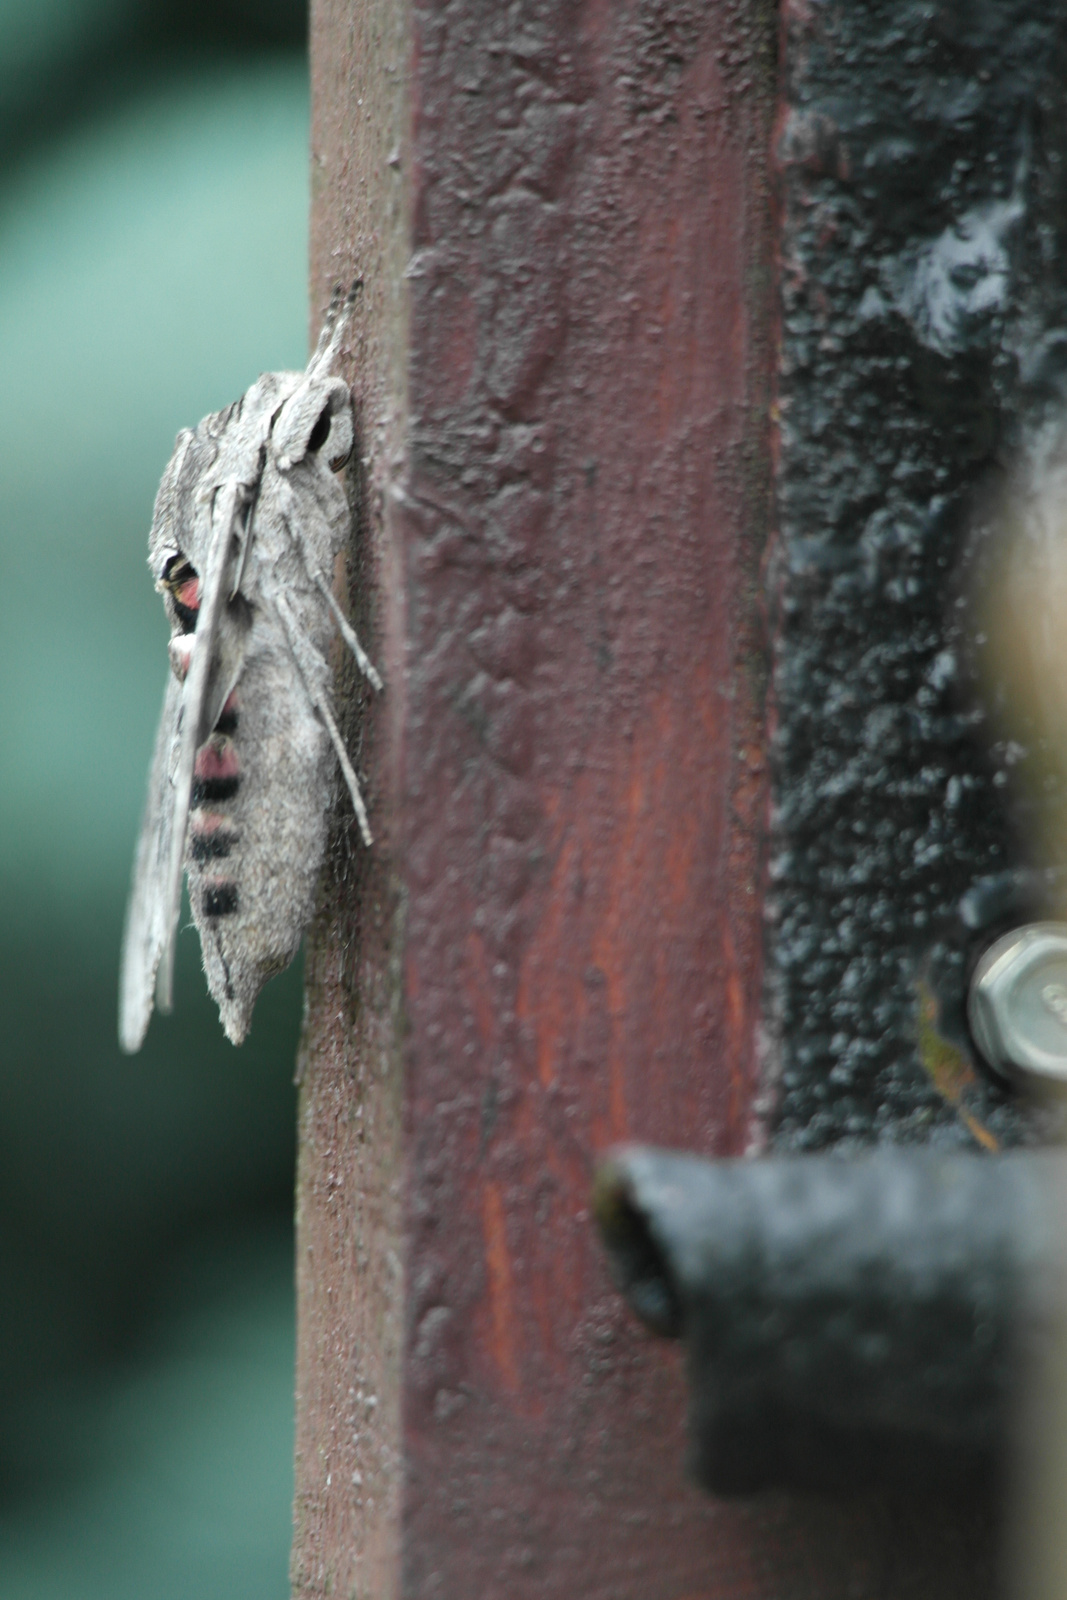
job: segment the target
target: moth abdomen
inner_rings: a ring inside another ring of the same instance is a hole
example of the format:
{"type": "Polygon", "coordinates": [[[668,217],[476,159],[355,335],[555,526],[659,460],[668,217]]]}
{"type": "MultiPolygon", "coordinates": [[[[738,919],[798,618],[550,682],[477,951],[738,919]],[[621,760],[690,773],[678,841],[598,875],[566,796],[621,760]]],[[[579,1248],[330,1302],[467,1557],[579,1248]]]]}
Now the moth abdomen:
{"type": "Polygon", "coordinates": [[[194,781],[191,804],[194,808],[204,803],[216,803],[231,799],[236,795],[240,785],[240,779],[234,776],[217,778],[199,779],[194,781]]]}
{"type": "Polygon", "coordinates": [[[239,910],[239,897],[238,886],[233,880],[207,880],[204,884],[201,895],[201,908],[203,916],[213,919],[234,915],[239,910]]]}
{"type": "MultiPolygon", "coordinates": [[[[186,604],[175,597],[173,601],[174,610],[186,633],[191,633],[195,631],[196,622],[199,606],[186,604]]],[[[194,579],[194,583],[190,587],[195,592],[198,583],[194,579]]]]}
{"type": "Polygon", "coordinates": [[[199,814],[194,812],[191,820],[189,851],[192,862],[197,864],[228,858],[239,841],[239,836],[229,825],[229,819],[211,814],[199,814]]]}
{"type": "Polygon", "coordinates": [[[231,735],[219,732],[217,728],[198,752],[195,764],[191,803],[194,808],[208,802],[218,803],[235,798],[241,783],[240,766],[235,741],[231,735]]]}

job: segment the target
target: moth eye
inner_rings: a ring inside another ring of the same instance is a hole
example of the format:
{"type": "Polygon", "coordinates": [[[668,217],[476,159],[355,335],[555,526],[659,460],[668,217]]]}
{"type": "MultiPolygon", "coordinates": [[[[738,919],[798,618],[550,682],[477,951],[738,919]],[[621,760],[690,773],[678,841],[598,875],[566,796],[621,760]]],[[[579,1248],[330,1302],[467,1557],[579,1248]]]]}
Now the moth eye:
{"type": "Polygon", "coordinates": [[[160,573],[160,582],[169,588],[177,582],[183,581],[184,574],[195,572],[191,564],[181,551],[173,551],[166,559],[160,573]]]}
{"type": "Polygon", "coordinates": [[[307,442],[307,449],[309,453],[316,453],[325,443],[331,430],[332,414],[328,405],[321,412],[312,429],[307,442]]]}

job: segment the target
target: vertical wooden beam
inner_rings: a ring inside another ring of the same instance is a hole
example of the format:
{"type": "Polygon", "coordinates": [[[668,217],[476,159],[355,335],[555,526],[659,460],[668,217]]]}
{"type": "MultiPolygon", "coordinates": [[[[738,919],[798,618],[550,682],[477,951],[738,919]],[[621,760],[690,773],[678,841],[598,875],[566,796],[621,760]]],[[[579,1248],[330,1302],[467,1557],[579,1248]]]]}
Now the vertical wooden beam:
{"type": "Polygon", "coordinates": [[[774,17],[762,0],[726,6],[644,0],[451,0],[318,0],[313,7],[315,304],[358,269],[366,285],[349,361],[363,443],[361,567],[388,689],[366,719],[363,753],[377,839],[369,857],[339,823],[331,879],[309,956],[300,1151],[297,1522],[293,1566],[296,1595],[647,1598],[739,1594],[847,1593],[867,1538],[829,1514],[830,1567],[811,1576],[798,1558],[814,1518],[712,1504],[681,1480],[684,1387],[675,1352],[631,1326],[606,1277],[586,1210],[595,1153],[626,1136],[720,1154],[743,1149],[751,1126],[761,985],[761,848],[766,791],[758,571],[769,528],[772,329],[769,161],[774,17]]]}
{"type": "MultiPolygon", "coordinates": [[[[404,553],[387,511],[386,486],[403,477],[408,360],[406,269],[410,255],[410,18],[407,5],[393,0],[314,0],[311,19],[313,44],[312,201],[313,224],[312,333],[333,287],[362,274],[363,289],[346,365],[356,405],[357,442],[349,472],[359,531],[351,568],[354,613],[389,683],[366,731],[360,763],[372,801],[375,848],[364,852],[349,816],[338,822],[319,922],[309,939],[306,964],[307,1014],[302,1050],[297,1193],[297,1299],[296,1486],[292,1575],[294,1595],[399,1595],[399,1524],[403,1488],[401,1398],[405,1311],[404,1180],[404,827],[399,767],[405,730],[404,553]]],[[[349,737],[356,707],[348,703],[349,737]]]]}

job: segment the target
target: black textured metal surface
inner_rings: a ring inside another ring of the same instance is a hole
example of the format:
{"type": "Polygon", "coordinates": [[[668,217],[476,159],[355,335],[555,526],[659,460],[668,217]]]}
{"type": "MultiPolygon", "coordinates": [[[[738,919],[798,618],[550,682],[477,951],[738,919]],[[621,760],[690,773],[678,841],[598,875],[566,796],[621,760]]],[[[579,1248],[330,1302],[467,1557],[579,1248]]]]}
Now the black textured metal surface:
{"type": "Polygon", "coordinates": [[[962,562],[974,559],[975,505],[1067,391],[1066,11],[1053,0],[912,3],[908,0],[795,1],[786,13],[786,107],[778,148],[783,177],[780,546],[774,581],[776,603],[777,801],[772,984],[780,1055],[773,1137],[782,1149],[893,1138],[999,1147],[1046,1136],[1059,1116],[1029,1108],[990,1082],[969,1052],[960,1004],[967,963],[987,932],[964,927],[956,909],[979,881],[1025,865],[1026,845],[1009,812],[1011,750],[990,731],[966,686],[965,612],[952,601],[962,562]]]}
{"type": "Polygon", "coordinates": [[[715,1494],[747,1493],[774,1486],[852,1491],[892,1482],[916,1490],[994,1486],[1010,1459],[1013,1431],[1027,1374],[1053,1344],[1064,1273],[1057,1241],[1059,1158],[1047,1153],[986,1159],[956,1152],[884,1150],[852,1160],[824,1157],[713,1161],[640,1147],[616,1150],[598,1173],[596,1209],[615,1279],[637,1313],[655,1331],[685,1339],[690,1390],[690,1472],[715,1494]]]}

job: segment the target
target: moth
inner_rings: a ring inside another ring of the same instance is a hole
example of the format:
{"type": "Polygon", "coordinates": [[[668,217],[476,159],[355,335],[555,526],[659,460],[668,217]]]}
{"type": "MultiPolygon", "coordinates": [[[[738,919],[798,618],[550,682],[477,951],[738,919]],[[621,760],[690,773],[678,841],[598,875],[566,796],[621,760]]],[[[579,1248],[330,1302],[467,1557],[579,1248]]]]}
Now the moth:
{"type": "Polygon", "coordinates": [[[354,428],[350,390],[329,372],[359,283],[343,302],[335,295],[307,371],[264,373],[236,403],[181,432],[157,493],[149,541],[149,564],[171,624],[170,671],[149,776],[147,803],[136,853],[121,958],[119,1036],[124,1051],[140,1049],[155,1002],[162,1012],[171,1009],[175,942],[185,874],[206,976],[228,1038],[240,1044],[262,985],[291,962],[312,914],[339,766],[365,842],[372,843],[365,803],[332,706],[329,649],[336,630],[375,690],[382,683],[333,593],[335,563],[348,546],[352,522],[344,486],[336,474],[351,455],[354,428]]]}

